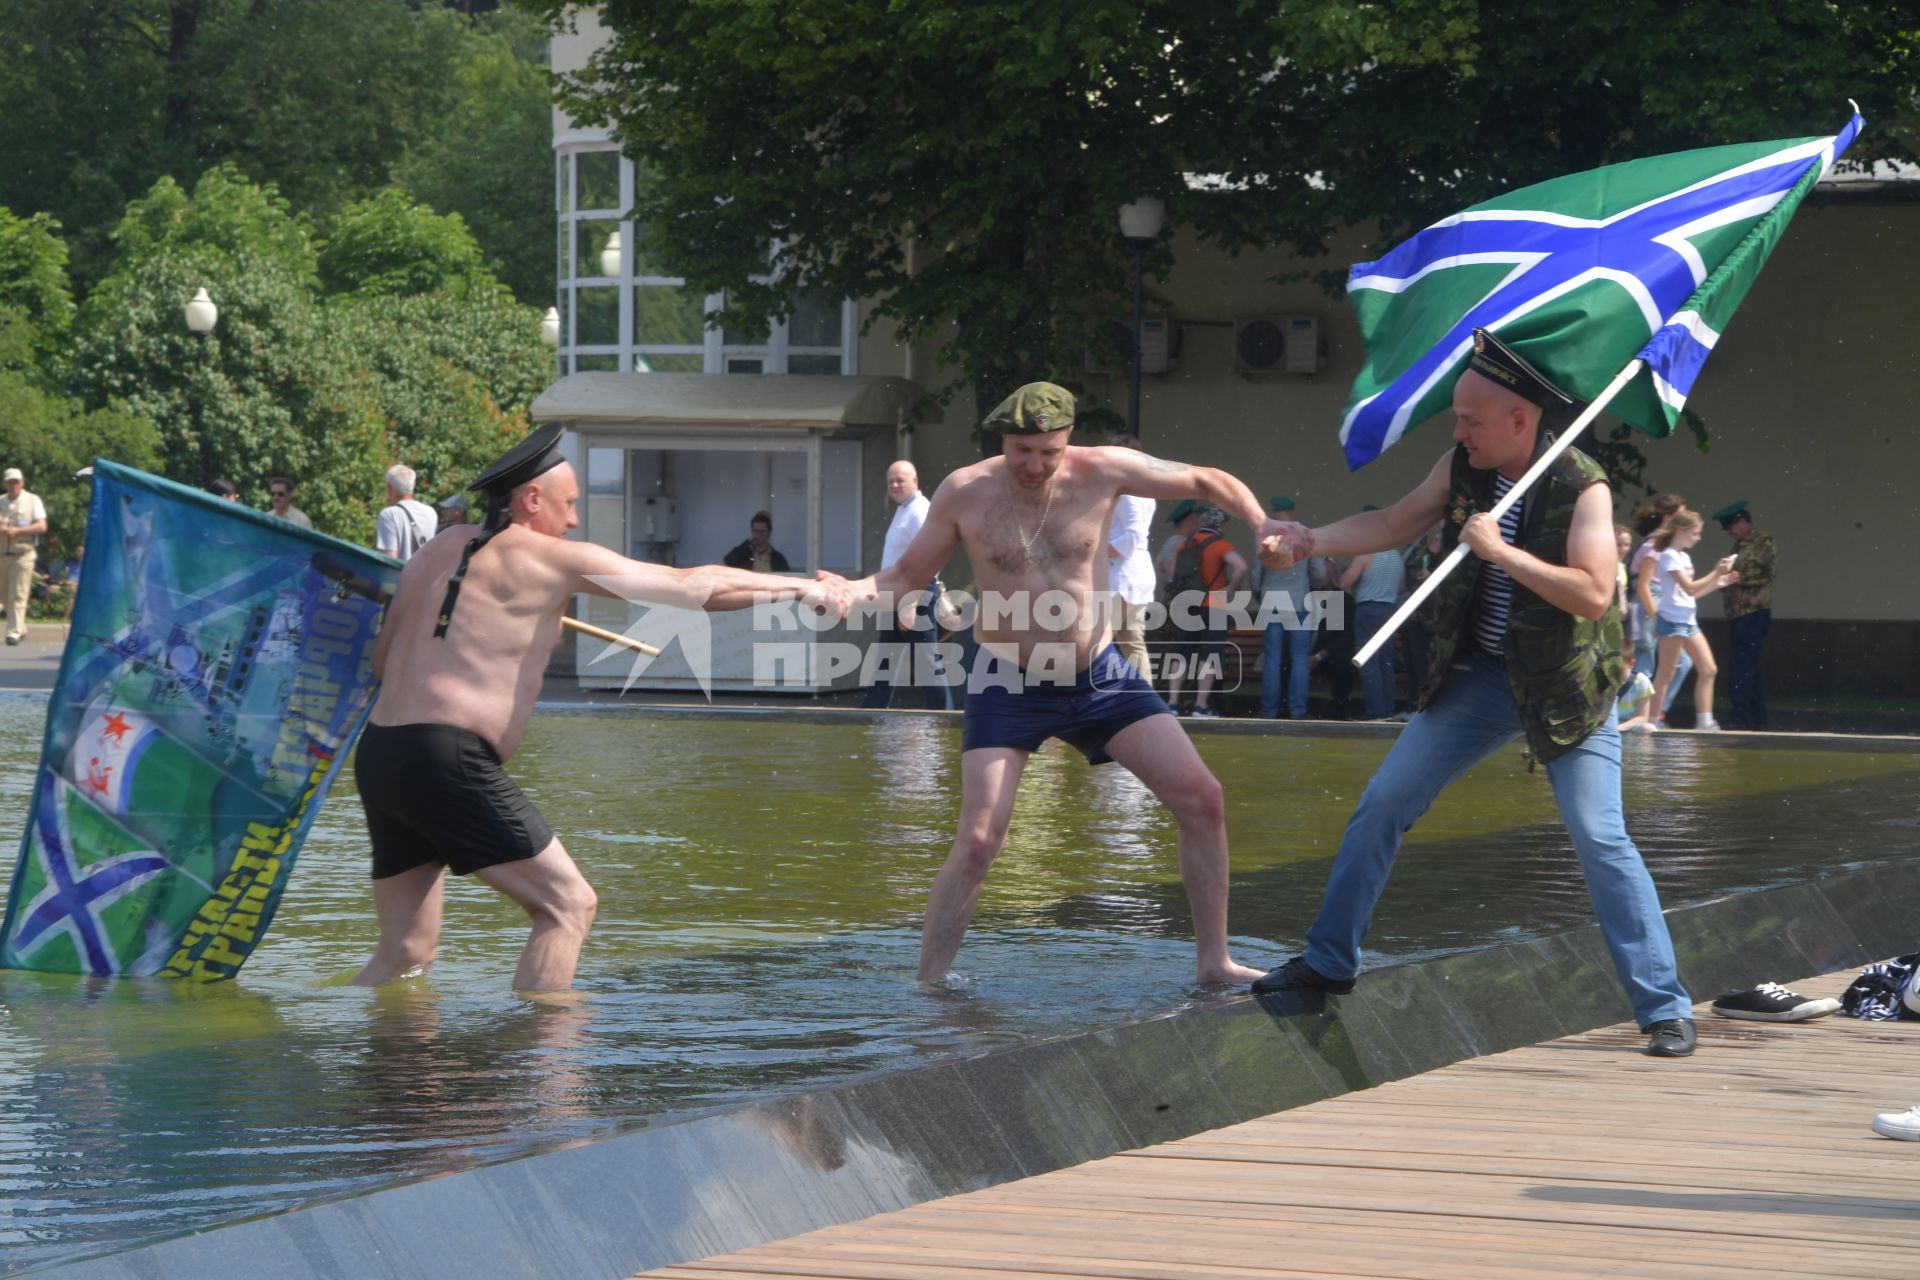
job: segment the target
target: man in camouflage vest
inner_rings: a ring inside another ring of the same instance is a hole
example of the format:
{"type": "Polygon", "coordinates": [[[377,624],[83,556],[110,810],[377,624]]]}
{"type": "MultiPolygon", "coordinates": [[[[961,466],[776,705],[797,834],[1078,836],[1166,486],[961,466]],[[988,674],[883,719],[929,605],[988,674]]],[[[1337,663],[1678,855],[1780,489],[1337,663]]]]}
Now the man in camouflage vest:
{"type": "Polygon", "coordinates": [[[1725,728],[1759,730],[1767,727],[1767,712],[1760,670],[1761,651],[1770,628],[1772,588],[1775,570],[1775,547],[1772,537],[1753,528],[1747,500],[1741,499],[1716,511],[1713,516],[1734,539],[1736,581],[1725,588],[1723,596],[1725,614],[1729,625],[1728,693],[1733,707],[1725,728]]]}
{"type": "Polygon", "coordinates": [[[1573,409],[1573,399],[1489,332],[1475,330],[1475,354],[1453,390],[1455,449],[1443,456],[1420,485],[1387,510],[1366,512],[1315,530],[1293,525],[1260,543],[1263,562],[1283,564],[1309,554],[1348,556],[1399,547],[1442,520],[1445,549],[1464,543],[1473,554],[1429,598],[1432,647],[1415,714],[1366,789],[1345,833],[1306,951],[1252,983],[1255,993],[1306,989],[1344,995],[1355,986],[1360,947],[1405,833],[1444,788],[1489,754],[1521,735],[1548,773],[1619,978],[1654,1056],[1685,1057],[1695,1046],[1694,1024],[1654,885],[1624,825],[1615,696],[1624,679],[1611,496],[1600,466],[1570,448],[1498,522],[1489,511],[1545,449],[1552,425],[1573,409]]]}

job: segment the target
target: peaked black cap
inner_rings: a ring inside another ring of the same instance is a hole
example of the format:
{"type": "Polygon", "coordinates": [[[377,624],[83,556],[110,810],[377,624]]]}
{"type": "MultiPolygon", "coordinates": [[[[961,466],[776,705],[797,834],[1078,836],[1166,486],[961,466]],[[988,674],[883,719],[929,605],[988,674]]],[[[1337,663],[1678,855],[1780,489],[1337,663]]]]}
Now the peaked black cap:
{"type": "Polygon", "coordinates": [[[565,428],[559,423],[551,423],[530,433],[482,473],[469,487],[495,497],[504,497],[515,488],[536,478],[566,460],[558,445],[565,428]]]}
{"type": "Polygon", "coordinates": [[[1574,397],[1557,386],[1540,370],[1486,329],[1476,328],[1473,335],[1474,353],[1469,362],[1469,368],[1533,404],[1545,409],[1569,406],[1576,402],[1574,397]]]}

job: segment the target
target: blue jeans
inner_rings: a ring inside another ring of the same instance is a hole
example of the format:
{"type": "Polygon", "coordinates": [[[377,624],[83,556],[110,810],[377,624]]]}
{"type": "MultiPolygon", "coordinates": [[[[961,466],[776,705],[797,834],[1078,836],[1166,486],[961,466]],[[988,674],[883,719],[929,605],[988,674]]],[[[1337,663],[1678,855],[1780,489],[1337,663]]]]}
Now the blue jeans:
{"type": "Polygon", "coordinates": [[[1277,621],[1266,624],[1263,638],[1261,684],[1261,714],[1267,718],[1278,718],[1282,687],[1282,658],[1286,659],[1285,689],[1289,715],[1297,720],[1307,716],[1309,664],[1313,630],[1308,627],[1289,628],[1277,621]]]}
{"type": "MultiPolygon", "coordinates": [[[[1318,916],[1307,936],[1306,962],[1326,977],[1347,978],[1358,973],[1360,947],[1404,836],[1444,788],[1494,751],[1520,737],[1523,728],[1502,667],[1477,653],[1452,678],[1432,704],[1410,720],[1366,789],[1346,829],[1318,916]]],[[[1663,1019],[1691,1017],[1689,996],[1680,983],[1673,949],[1653,881],[1624,826],[1617,717],[1610,714],[1604,725],[1576,747],[1545,767],[1574,847],[1606,945],[1641,1029],[1663,1019]]]]}
{"type": "MultiPolygon", "coordinates": [[[[1644,629],[1646,633],[1637,640],[1635,650],[1636,670],[1644,671],[1651,681],[1657,676],[1658,646],[1657,638],[1652,634],[1656,624],[1651,621],[1644,629]]],[[[1679,652],[1675,670],[1659,713],[1663,717],[1671,707],[1694,664],[1689,652],[1683,646],[1679,652]]]]}
{"type": "MultiPolygon", "coordinates": [[[[1369,719],[1381,719],[1393,715],[1395,699],[1395,642],[1390,638],[1361,668],[1364,716],[1369,719]]],[[[1356,652],[1375,636],[1391,618],[1396,606],[1392,602],[1362,601],[1356,603],[1356,614],[1354,640],[1356,652]]]]}

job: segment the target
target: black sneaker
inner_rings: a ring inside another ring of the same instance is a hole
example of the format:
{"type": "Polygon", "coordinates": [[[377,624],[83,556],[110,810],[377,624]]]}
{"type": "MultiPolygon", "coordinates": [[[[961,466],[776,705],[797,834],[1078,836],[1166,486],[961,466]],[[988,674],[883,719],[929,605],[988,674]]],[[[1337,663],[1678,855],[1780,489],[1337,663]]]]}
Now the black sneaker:
{"type": "Polygon", "coordinates": [[[1696,1031],[1694,1022],[1690,1019],[1668,1019],[1656,1022],[1646,1029],[1649,1039],[1646,1051],[1651,1056],[1680,1057],[1691,1055],[1696,1048],[1696,1031]]]}
{"type": "Polygon", "coordinates": [[[1336,979],[1323,975],[1309,965],[1302,956],[1295,957],[1252,982],[1251,989],[1254,994],[1268,994],[1291,991],[1310,990],[1339,995],[1351,993],[1355,985],[1354,978],[1336,979]]]}
{"type": "Polygon", "coordinates": [[[1777,1022],[1803,1021],[1831,1014],[1841,1007],[1839,1000],[1831,998],[1808,998],[1774,983],[1768,982],[1748,990],[1727,993],[1713,1001],[1711,1008],[1719,1016],[1738,1019],[1777,1022]]]}

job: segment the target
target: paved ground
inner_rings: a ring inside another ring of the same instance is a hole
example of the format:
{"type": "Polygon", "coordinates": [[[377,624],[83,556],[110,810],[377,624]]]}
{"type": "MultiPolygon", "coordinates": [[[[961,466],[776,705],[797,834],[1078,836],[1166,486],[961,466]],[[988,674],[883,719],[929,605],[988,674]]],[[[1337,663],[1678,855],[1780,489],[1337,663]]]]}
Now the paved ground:
{"type": "MultiPolygon", "coordinates": [[[[1720,1020],[1701,1006],[1700,1051],[1688,1061],[1653,1060],[1638,1051],[1644,1040],[1630,1023],[1502,1053],[1194,1137],[648,1274],[688,1279],[953,1280],[1377,1277],[1483,1280],[1492,1277],[1912,1277],[1920,1274],[1920,1144],[1882,1139],[1868,1129],[1873,1115],[1920,1102],[1911,1067],[1920,1043],[1920,1023],[1865,1023],[1839,1016],[1795,1025],[1720,1020]]],[[[1802,994],[1838,995],[1852,971],[1791,983],[1802,994]]]]}

